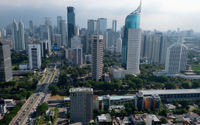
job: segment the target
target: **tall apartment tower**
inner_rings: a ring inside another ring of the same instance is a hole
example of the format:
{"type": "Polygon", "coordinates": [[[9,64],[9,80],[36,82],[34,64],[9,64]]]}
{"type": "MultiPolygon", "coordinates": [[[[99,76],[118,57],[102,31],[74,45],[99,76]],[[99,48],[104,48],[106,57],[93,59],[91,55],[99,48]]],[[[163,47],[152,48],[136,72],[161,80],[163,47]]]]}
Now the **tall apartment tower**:
{"type": "Polygon", "coordinates": [[[187,58],[188,48],[182,43],[183,41],[184,40],[180,38],[177,42],[172,45],[167,49],[167,53],[166,60],[165,69],[166,73],[171,74],[177,74],[181,72],[181,71],[185,71],[186,69],[187,62],[187,58]]]}
{"type": "Polygon", "coordinates": [[[136,75],[140,74],[139,66],[140,62],[140,56],[141,38],[141,32],[142,32],[140,28],[140,23],[141,5],[141,1],[140,4],[138,8],[133,12],[126,17],[125,23],[125,27],[123,36],[122,55],[122,66],[126,69],[127,73],[128,74],[132,74],[136,75]]]}
{"type": "Polygon", "coordinates": [[[91,88],[72,88],[69,90],[70,94],[70,113],[71,113],[70,115],[72,122],[80,122],[84,125],[85,125],[93,119],[93,89],[91,88]]]}
{"type": "Polygon", "coordinates": [[[32,69],[40,69],[41,67],[41,51],[40,44],[29,44],[28,57],[29,55],[29,68],[32,69]]]}
{"type": "Polygon", "coordinates": [[[18,51],[25,50],[25,46],[24,35],[24,25],[22,21],[21,20],[17,26],[17,23],[14,18],[13,23],[13,38],[14,46],[14,50],[18,51]]]}
{"type": "Polygon", "coordinates": [[[67,20],[68,34],[68,43],[69,41],[68,46],[71,46],[71,39],[75,34],[75,11],[74,13],[75,9],[74,7],[67,7],[67,20]]]}
{"type": "Polygon", "coordinates": [[[169,42],[168,42],[166,37],[161,33],[159,32],[155,32],[157,33],[144,33],[142,37],[141,48],[141,57],[147,60],[149,62],[147,63],[156,64],[164,64],[166,59],[166,55],[167,47],[169,47],[169,42]]]}
{"type": "Polygon", "coordinates": [[[10,50],[10,46],[8,42],[4,41],[0,41],[0,81],[5,82],[9,81],[13,79],[12,70],[11,59],[10,50]]]}
{"type": "Polygon", "coordinates": [[[99,81],[101,79],[103,71],[103,35],[93,35],[92,38],[92,76],[93,80],[99,81]]]}
{"type": "Polygon", "coordinates": [[[117,20],[112,20],[112,30],[115,32],[117,32],[117,20]]]}

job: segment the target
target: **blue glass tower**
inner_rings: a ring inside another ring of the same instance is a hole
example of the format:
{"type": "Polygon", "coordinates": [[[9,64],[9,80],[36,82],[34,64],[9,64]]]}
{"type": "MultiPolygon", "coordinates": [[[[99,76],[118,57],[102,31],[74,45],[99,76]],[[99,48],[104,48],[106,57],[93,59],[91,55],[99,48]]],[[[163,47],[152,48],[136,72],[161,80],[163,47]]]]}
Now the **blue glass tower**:
{"type": "Polygon", "coordinates": [[[131,29],[139,29],[140,27],[140,22],[141,6],[141,2],[140,0],[140,4],[139,6],[135,11],[131,13],[126,17],[124,31],[124,35],[122,43],[122,65],[126,70],[127,66],[127,59],[128,43],[128,30],[131,29]]]}
{"type": "Polygon", "coordinates": [[[74,36],[75,32],[75,11],[74,13],[75,8],[73,7],[67,7],[67,19],[68,33],[68,43],[69,41],[68,46],[71,47],[71,38],[74,36]]]}

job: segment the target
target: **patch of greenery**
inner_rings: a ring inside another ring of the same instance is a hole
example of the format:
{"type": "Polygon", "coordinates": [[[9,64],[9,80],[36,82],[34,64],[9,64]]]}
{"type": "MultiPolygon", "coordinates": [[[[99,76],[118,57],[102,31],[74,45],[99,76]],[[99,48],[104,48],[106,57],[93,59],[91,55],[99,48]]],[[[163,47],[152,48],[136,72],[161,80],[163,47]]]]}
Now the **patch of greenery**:
{"type": "Polygon", "coordinates": [[[29,97],[35,90],[39,79],[41,78],[35,74],[36,75],[31,74],[26,77],[20,78],[19,80],[6,82],[0,82],[0,97],[5,99],[10,98],[17,100],[25,99],[29,97]]]}
{"type": "Polygon", "coordinates": [[[38,116],[43,115],[41,114],[45,114],[48,109],[48,104],[47,103],[43,103],[37,107],[36,112],[38,116]]]}
{"type": "Polygon", "coordinates": [[[8,125],[13,118],[14,118],[17,113],[21,108],[21,107],[24,103],[25,102],[21,102],[17,103],[15,107],[11,109],[9,113],[5,115],[5,117],[1,120],[0,121],[0,125],[8,125]]]}

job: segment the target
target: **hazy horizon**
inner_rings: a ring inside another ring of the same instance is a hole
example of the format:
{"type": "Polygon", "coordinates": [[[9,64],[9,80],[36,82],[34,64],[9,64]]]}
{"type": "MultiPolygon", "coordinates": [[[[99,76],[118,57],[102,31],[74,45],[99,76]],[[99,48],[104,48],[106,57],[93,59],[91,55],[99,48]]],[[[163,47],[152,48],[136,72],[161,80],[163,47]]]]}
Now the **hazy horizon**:
{"type": "MultiPolygon", "coordinates": [[[[116,19],[118,22],[118,29],[124,25],[124,21],[127,15],[136,9],[139,4],[139,0],[109,0],[109,3],[105,0],[44,0],[15,0],[15,2],[12,0],[0,0],[0,26],[1,28],[11,23],[14,17],[17,20],[22,19],[26,26],[26,28],[29,20],[33,20],[34,24],[44,24],[44,17],[51,17],[53,24],[56,24],[56,16],[63,16],[64,19],[66,19],[66,7],[71,6],[75,7],[76,21],[76,25],[83,27],[87,27],[87,19],[96,19],[100,17],[108,18],[108,28],[111,28],[111,23],[112,19],[116,19]]],[[[200,13],[200,9],[198,5],[200,5],[200,0],[175,0],[177,1],[171,0],[143,0],[142,3],[141,28],[144,30],[153,30],[155,29],[163,31],[169,30],[176,30],[178,27],[182,30],[187,30],[192,29],[196,31],[200,31],[200,26],[199,22],[200,18],[198,15],[200,13]]]]}

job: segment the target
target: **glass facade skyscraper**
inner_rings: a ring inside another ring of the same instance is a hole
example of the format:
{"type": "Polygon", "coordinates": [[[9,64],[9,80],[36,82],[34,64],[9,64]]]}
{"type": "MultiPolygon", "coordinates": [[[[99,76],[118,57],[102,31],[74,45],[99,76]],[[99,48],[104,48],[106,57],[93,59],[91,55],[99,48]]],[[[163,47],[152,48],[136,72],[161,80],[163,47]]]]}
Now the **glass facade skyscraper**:
{"type": "Polygon", "coordinates": [[[71,44],[71,39],[75,34],[75,11],[74,13],[75,8],[73,7],[67,7],[67,19],[68,33],[68,41],[69,43],[68,45],[70,48],[71,44]]]}
{"type": "Polygon", "coordinates": [[[140,22],[141,6],[141,2],[139,6],[134,12],[133,12],[126,17],[125,24],[124,35],[122,45],[122,55],[123,53],[122,58],[123,56],[122,60],[123,58],[122,63],[122,65],[125,69],[127,66],[127,58],[128,42],[128,30],[131,29],[139,29],[140,27],[140,22]]]}

